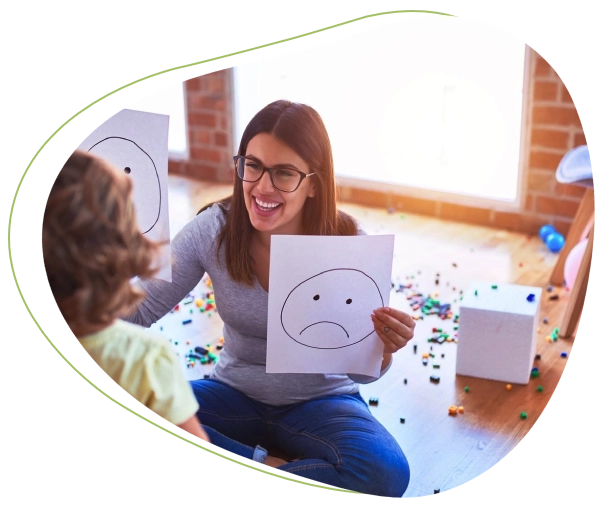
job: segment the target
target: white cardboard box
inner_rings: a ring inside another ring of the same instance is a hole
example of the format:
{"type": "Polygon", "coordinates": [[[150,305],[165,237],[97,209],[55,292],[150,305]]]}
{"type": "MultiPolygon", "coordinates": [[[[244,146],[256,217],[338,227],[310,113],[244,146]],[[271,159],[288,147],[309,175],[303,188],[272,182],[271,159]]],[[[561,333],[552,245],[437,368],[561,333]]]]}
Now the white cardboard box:
{"type": "Polygon", "coordinates": [[[519,384],[528,384],[534,360],[540,309],[541,288],[508,284],[498,284],[496,289],[491,282],[474,282],[464,294],[461,302],[457,351],[456,374],[519,384]],[[527,299],[530,294],[534,295],[533,302],[527,299]]]}

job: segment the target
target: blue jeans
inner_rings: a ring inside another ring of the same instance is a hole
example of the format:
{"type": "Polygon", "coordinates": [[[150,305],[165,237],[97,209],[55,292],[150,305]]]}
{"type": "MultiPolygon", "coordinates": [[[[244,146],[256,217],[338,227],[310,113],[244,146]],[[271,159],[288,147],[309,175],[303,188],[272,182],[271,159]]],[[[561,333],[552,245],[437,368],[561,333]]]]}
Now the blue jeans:
{"type": "Polygon", "coordinates": [[[278,448],[293,459],[298,459],[277,468],[299,476],[341,488],[374,495],[400,497],[406,490],[409,480],[409,467],[403,452],[394,438],[373,416],[360,394],[328,396],[286,406],[273,406],[258,402],[215,379],[202,379],[190,382],[200,406],[198,416],[213,444],[243,457],[252,459],[256,445],[267,449],[278,448]]]}

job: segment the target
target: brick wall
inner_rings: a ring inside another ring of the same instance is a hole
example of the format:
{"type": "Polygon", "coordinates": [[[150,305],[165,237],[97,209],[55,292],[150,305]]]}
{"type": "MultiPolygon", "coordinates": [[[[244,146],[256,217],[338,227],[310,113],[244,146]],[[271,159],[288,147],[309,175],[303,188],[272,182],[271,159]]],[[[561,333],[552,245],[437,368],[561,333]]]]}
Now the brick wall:
{"type": "Polygon", "coordinates": [[[233,165],[232,158],[234,153],[233,140],[233,130],[232,69],[227,69],[185,81],[189,155],[188,160],[169,160],[169,172],[196,179],[231,183],[233,175],[232,170],[233,165]]]}
{"type": "Polygon", "coordinates": [[[554,225],[563,233],[568,229],[584,191],[582,187],[557,183],[555,176],[555,171],[563,155],[569,150],[586,142],[580,121],[571,97],[561,79],[550,65],[532,49],[532,84],[528,112],[531,124],[529,141],[530,145],[527,162],[527,199],[524,212],[535,219],[541,218],[554,225]]]}
{"type": "MultiPolygon", "coordinates": [[[[513,212],[501,211],[488,207],[471,207],[458,204],[348,187],[340,187],[340,198],[344,201],[434,216],[442,218],[536,234],[542,224],[551,223],[563,234],[567,233],[583,193],[583,189],[572,185],[559,184],[555,178],[556,168],[563,155],[570,149],[586,142],[575,106],[563,82],[549,64],[534,51],[528,48],[529,54],[528,77],[528,95],[524,103],[525,124],[523,157],[524,171],[524,204],[520,211],[513,212]]],[[[231,160],[234,149],[232,144],[233,122],[232,74],[229,69],[189,80],[186,85],[189,133],[191,150],[188,162],[170,162],[170,171],[204,180],[230,182],[232,177],[231,160]]]]}

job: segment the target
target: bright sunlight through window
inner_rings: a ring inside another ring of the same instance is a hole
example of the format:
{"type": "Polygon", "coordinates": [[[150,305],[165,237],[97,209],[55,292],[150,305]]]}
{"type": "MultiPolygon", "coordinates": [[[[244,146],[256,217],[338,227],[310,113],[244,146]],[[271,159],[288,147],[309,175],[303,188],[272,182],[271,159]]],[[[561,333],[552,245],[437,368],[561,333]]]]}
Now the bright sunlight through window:
{"type": "Polygon", "coordinates": [[[511,203],[516,201],[519,187],[525,45],[494,29],[455,18],[438,18],[431,16],[409,22],[400,20],[326,45],[240,66],[234,69],[234,81],[237,143],[250,118],[269,102],[283,98],[311,105],[321,114],[331,138],[337,177],[354,185],[385,189],[391,185],[407,188],[415,195],[429,190],[511,203]]]}

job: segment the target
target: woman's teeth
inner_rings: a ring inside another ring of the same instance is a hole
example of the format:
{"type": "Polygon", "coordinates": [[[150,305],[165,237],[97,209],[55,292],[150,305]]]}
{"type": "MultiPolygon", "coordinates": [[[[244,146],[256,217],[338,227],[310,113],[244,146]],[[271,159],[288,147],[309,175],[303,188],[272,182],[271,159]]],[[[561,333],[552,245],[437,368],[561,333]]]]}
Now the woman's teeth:
{"type": "Polygon", "coordinates": [[[268,211],[272,210],[277,207],[282,203],[269,203],[261,201],[260,200],[255,198],[255,200],[259,208],[260,209],[264,211],[268,211]]]}

